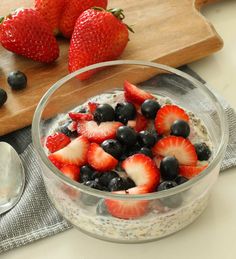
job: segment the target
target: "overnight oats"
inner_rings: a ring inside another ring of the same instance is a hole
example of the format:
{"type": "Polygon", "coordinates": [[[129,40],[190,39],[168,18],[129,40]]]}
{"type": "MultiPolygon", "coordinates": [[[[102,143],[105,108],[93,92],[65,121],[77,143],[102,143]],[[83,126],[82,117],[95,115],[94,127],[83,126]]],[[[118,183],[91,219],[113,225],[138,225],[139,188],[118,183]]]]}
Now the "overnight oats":
{"type": "MultiPolygon", "coordinates": [[[[91,98],[68,113],[58,115],[48,126],[44,145],[44,149],[50,161],[68,178],[87,187],[88,192],[81,192],[75,188],[69,187],[63,183],[59,185],[52,181],[45,180],[48,194],[54,205],[65,218],[81,230],[103,239],[125,242],[141,242],[157,239],[178,231],[192,222],[199,216],[207,205],[209,190],[215,181],[217,174],[205,176],[208,180],[203,183],[199,181],[193,189],[187,188],[180,192],[179,188],[204,172],[211,162],[215,150],[207,129],[202,120],[190,111],[178,106],[169,98],[157,95],[141,89],[125,80],[123,90],[100,94],[91,98]],[[93,195],[91,190],[100,190],[101,196],[93,195]],[[107,193],[119,195],[112,197],[106,197],[107,193]],[[156,198],[150,194],[164,194],[156,198]],[[171,195],[167,194],[172,191],[171,195]]],[[[44,177],[50,179],[50,175],[44,177]]]]}

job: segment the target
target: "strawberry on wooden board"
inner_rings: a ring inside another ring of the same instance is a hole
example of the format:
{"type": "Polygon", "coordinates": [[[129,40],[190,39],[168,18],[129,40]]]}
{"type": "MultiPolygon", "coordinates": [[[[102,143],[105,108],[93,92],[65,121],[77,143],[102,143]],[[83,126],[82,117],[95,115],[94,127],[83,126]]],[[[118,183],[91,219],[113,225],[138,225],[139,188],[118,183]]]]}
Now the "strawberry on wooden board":
{"type": "Polygon", "coordinates": [[[65,175],[71,179],[77,181],[79,181],[80,175],[80,168],[78,166],[74,165],[64,165],[64,166],[60,168],[60,171],[65,175]]]}
{"type": "Polygon", "coordinates": [[[145,100],[150,99],[155,99],[155,97],[149,93],[143,90],[132,84],[126,80],[125,79],[124,86],[124,94],[126,101],[130,102],[137,105],[141,105],[145,100]]]}
{"type": "Polygon", "coordinates": [[[48,63],[52,62],[58,58],[59,54],[59,48],[50,26],[44,19],[44,18],[38,11],[28,8],[30,9],[19,9],[4,18],[0,23],[0,41],[3,47],[10,51],[15,53],[26,57],[39,62],[48,63]]]}
{"type": "Polygon", "coordinates": [[[55,36],[56,35],[59,33],[59,26],[62,14],[66,5],[67,0],[35,0],[35,9],[41,13],[44,17],[48,23],[51,27],[52,30],[55,36]]]}
{"type": "Polygon", "coordinates": [[[156,115],[155,122],[155,127],[159,135],[169,133],[170,129],[172,125],[175,120],[183,120],[187,122],[189,121],[189,117],[184,110],[176,105],[166,105],[161,108],[158,111],[156,115]]]}
{"type": "Polygon", "coordinates": [[[207,165],[201,165],[197,166],[180,166],[179,170],[180,175],[184,176],[185,178],[190,179],[196,176],[202,172],[203,170],[207,168],[207,165]]]}
{"type": "MultiPolygon", "coordinates": [[[[121,21],[124,17],[123,10],[119,9],[104,10],[96,8],[97,9],[89,9],[82,13],[77,20],[71,40],[69,52],[69,71],[72,72],[83,67],[96,63],[106,61],[117,59],[123,52],[128,42],[128,30],[127,26],[121,21]]],[[[77,77],[83,81],[88,78],[97,71],[93,70],[83,73],[77,77]]]]}
{"type": "Polygon", "coordinates": [[[154,146],[152,149],[154,156],[161,156],[163,157],[168,156],[172,156],[176,157],[176,158],[181,165],[196,165],[198,160],[196,152],[194,146],[189,140],[182,137],[170,136],[169,136],[159,140],[154,146]]]}
{"type": "Polygon", "coordinates": [[[147,156],[143,154],[136,154],[134,155],[129,157],[122,162],[122,167],[126,172],[129,177],[134,181],[137,186],[146,186],[146,187],[149,192],[154,190],[156,188],[160,181],[160,173],[153,160],[147,156]]]}
{"type": "Polygon", "coordinates": [[[72,141],[72,142],[62,149],[51,154],[47,157],[56,165],[56,162],[60,167],[60,163],[62,165],[73,164],[78,166],[82,166],[86,164],[87,160],[87,155],[88,149],[90,144],[87,138],[83,136],[80,136],[72,141]]]}
{"type": "Polygon", "coordinates": [[[88,152],[88,162],[90,166],[99,171],[109,171],[115,168],[118,163],[118,160],[103,150],[99,145],[95,143],[91,143],[88,152]]]}
{"type": "Polygon", "coordinates": [[[78,134],[82,135],[88,138],[89,141],[92,142],[100,143],[104,141],[104,140],[111,139],[115,138],[117,129],[124,124],[114,121],[109,121],[100,123],[99,125],[94,121],[79,121],[77,128],[77,130],[78,134]]]}
{"type": "MultiPolygon", "coordinates": [[[[123,219],[133,219],[138,218],[144,215],[148,211],[148,207],[149,203],[147,200],[116,200],[106,199],[105,202],[108,211],[112,216],[123,219]]],[[[148,189],[144,186],[137,186],[132,188],[125,191],[119,191],[113,192],[117,194],[132,195],[144,194],[148,193],[148,189]]]]}
{"type": "MultiPolygon", "coordinates": [[[[69,38],[71,37],[74,29],[77,18],[86,10],[92,7],[100,7],[106,9],[108,0],[68,0],[67,3],[60,19],[60,30],[64,37],[69,38]]],[[[54,0],[53,0],[53,1],[57,2],[54,0]]]]}

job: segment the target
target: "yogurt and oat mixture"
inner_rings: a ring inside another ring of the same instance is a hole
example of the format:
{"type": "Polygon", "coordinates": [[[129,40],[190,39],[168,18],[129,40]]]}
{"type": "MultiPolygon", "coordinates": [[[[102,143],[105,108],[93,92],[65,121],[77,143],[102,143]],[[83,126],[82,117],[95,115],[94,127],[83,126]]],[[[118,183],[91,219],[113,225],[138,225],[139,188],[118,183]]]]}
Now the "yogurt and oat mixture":
{"type": "MultiPolygon", "coordinates": [[[[132,242],[136,242],[157,239],[175,232],[181,229],[191,223],[199,216],[206,206],[208,199],[208,188],[206,187],[204,192],[201,190],[187,190],[185,194],[177,194],[170,198],[163,198],[163,200],[153,200],[149,202],[149,212],[139,218],[130,220],[117,218],[112,216],[108,213],[104,203],[104,199],[99,199],[83,193],[80,194],[73,190],[63,192],[62,188],[58,188],[46,180],[47,190],[49,195],[55,206],[64,217],[74,225],[86,232],[104,239],[132,242]],[[174,202],[174,205],[168,205],[174,202]],[[178,204],[179,199],[182,201],[178,204]],[[175,204],[177,199],[177,205],[175,204]]],[[[189,137],[192,143],[205,142],[213,152],[213,147],[206,128],[202,121],[191,112],[186,111],[189,117],[189,125],[191,130],[189,137]]],[[[99,95],[92,98],[82,105],[74,109],[72,112],[78,112],[87,108],[89,102],[92,102],[101,104],[105,103],[109,104],[114,108],[116,104],[124,101],[124,96],[123,91],[116,91],[116,92],[99,95]]],[[[52,135],[62,125],[69,119],[68,114],[63,114],[58,116],[49,129],[48,135],[52,135]]],[[[159,96],[155,96],[161,106],[167,104],[173,104],[170,99],[159,96]]]]}

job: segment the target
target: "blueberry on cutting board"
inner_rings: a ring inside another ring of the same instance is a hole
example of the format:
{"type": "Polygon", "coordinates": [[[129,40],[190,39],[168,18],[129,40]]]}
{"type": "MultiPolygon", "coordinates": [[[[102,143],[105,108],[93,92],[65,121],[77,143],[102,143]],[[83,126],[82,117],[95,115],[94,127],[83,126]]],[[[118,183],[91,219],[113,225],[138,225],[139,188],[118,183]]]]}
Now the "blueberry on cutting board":
{"type": "Polygon", "coordinates": [[[19,71],[12,71],[14,72],[10,72],[10,74],[8,76],[7,81],[10,86],[12,89],[13,90],[21,90],[25,88],[27,84],[27,78],[25,74],[23,72],[19,71]]]}
{"type": "Polygon", "coordinates": [[[0,107],[2,107],[7,100],[7,94],[5,90],[1,88],[0,89],[0,107]]]}

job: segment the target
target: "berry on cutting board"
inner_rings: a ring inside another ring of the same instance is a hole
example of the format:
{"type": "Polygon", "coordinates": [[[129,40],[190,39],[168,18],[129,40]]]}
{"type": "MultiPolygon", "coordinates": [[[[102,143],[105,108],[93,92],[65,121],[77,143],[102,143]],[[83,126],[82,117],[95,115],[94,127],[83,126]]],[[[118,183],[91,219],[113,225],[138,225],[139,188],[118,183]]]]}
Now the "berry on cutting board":
{"type": "Polygon", "coordinates": [[[59,26],[61,17],[64,10],[66,6],[67,0],[35,0],[34,6],[35,4],[35,9],[41,13],[44,18],[50,26],[52,31],[54,35],[58,35],[59,33],[59,26]]]}
{"type": "MultiPolygon", "coordinates": [[[[114,9],[104,10],[104,9],[95,7],[95,8],[86,10],[80,15],[76,22],[70,43],[69,54],[69,72],[72,72],[89,65],[105,61],[114,60],[118,58],[123,52],[127,44],[129,39],[128,26],[122,22],[124,18],[123,10],[118,8],[114,9]]],[[[81,80],[85,80],[92,76],[98,70],[91,70],[76,76],[81,80]]]]}
{"type": "Polygon", "coordinates": [[[152,149],[154,155],[156,156],[160,156],[164,157],[169,156],[174,156],[178,161],[180,165],[196,165],[197,163],[197,155],[194,146],[189,140],[182,137],[170,136],[168,136],[158,141],[152,149]]]}
{"type": "Polygon", "coordinates": [[[71,141],[69,137],[62,133],[55,133],[55,134],[48,136],[46,140],[46,144],[45,144],[49,151],[52,153],[61,149],[68,145],[71,141]]]}
{"type": "MultiPolygon", "coordinates": [[[[100,7],[106,9],[108,0],[70,0],[68,1],[66,0],[66,4],[63,12],[61,16],[60,15],[59,27],[60,31],[64,37],[69,38],[71,37],[74,30],[77,18],[86,10],[93,7],[100,7]]],[[[56,0],[50,0],[54,2],[56,0]]]]}
{"type": "Polygon", "coordinates": [[[7,81],[9,85],[12,89],[13,90],[21,90],[25,88],[27,84],[27,78],[25,74],[23,72],[19,71],[14,71],[10,72],[7,78],[7,81]]]}
{"type": "Polygon", "coordinates": [[[8,97],[6,91],[4,89],[0,88],[0,107],[2,107],[5,103],[6,102],[8,97]]]}
{"type": "Polygon", "coordinates": [[[164,134],[168,134],[174,121],[179,120],[183,120],[187,122],[189,121],[189,117],[185,111],[181,108],[175,105],[163,105],[158,111],[156,115],[155,122],[155,126],[157,133],[161,135],[164,134]]]}
{"type": "Polygon", "coordinates": [[[119,161],[103,150],[99,145],[95,143],[91,143],[89,147],[87,156],[88,160],[88,164],[95,169],[102,172],[109,171],[113,169],[117,166],[118,162],[119,161]]]}
{"type": "Polygon", "coordinates": [[[54,61],[58,58],[59,54],[59,48],[56,39],[53,34],[50,26],[44,19],[40,12],[30,8],[26,9],[18,9],[11,14],[5,17],[0,23],[0,41],[3,47],[10,51],[15,53],[26,57],[39,62],[46,63],[50,63],[54,61]]]}

